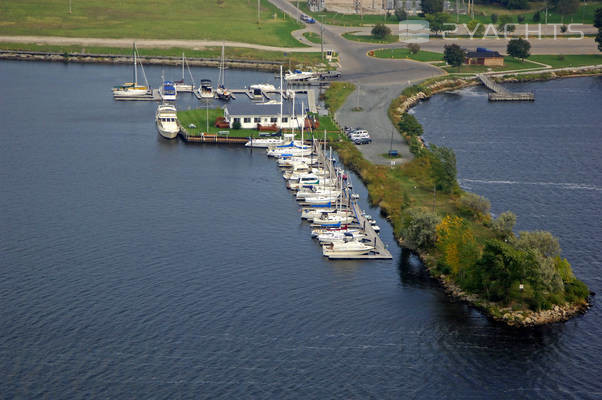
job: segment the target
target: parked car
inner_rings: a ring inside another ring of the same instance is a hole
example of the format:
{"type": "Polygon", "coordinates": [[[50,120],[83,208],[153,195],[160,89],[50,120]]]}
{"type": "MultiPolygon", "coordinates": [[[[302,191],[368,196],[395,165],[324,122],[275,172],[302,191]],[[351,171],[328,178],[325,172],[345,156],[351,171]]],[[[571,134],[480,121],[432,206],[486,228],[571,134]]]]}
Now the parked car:
{"type": "Polygon", "coordinates": [[[300,18],[303,21],[309,24],[312,24],[316,22],[313,18],[306,15],[302,14],[300,18]]]}

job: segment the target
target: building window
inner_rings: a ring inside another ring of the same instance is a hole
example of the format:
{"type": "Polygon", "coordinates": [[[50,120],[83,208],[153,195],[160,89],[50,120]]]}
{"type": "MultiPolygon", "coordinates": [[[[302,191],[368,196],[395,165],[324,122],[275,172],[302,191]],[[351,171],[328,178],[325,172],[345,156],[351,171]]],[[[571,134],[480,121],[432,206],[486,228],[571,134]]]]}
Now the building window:
{"type": "Polygon", "coordinates": [[[271,117],[270,122],[272,123],[276,123],[278,119],[277,117],[271,117]]]}
{"type": "Polygon", "coordinates": [[[283,117],[282,119],[282,123],[288,123],[288,117],[283,117]]]}
{"type": "Polygon", "coordinates": [[[244,123],[249,123],[251,122],[251,118],[249,117],[245,117],[244,119],[244,123]]]}
{"type": "Polygon", "coordinates": [[[255,123],[259,123],[261,122],[261,118],[255,117],[254,120],[255,123]]]}
{"type": "Polygon", "coordinates": [[[232,122],[236,123],[240,123],[240,118],[234,118],[234,121],[232,122]]]}

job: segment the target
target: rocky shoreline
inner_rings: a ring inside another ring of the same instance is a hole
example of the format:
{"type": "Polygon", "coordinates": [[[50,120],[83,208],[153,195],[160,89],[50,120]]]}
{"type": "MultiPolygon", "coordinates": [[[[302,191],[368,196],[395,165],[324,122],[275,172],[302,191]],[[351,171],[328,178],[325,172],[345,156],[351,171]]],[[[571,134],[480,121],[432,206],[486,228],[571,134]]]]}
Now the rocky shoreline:
{"type": "MultiPolygon", "coordinates": [[[[131,57],[123,55],[93,54],[75,53],[53,53],[41,52],[0,50],[0,60],[35,61],[74,63],[122,64],[131,64],[131,57]]],[[[226,67],[236,69],[248,69],[271,72],[278,71],[280,66],[284,63],[273,61],[237,60],[225,60],[226,67]]],[[[181,65],[181,58],[175,57],[148,57],[142,56],[141,58],[145,64],[160,65],[167,65],[176,66],[181,65]]],[[[212,67],[218,68],[221,60],[211,58],[186,58],[190,66],[212,67]]]]}

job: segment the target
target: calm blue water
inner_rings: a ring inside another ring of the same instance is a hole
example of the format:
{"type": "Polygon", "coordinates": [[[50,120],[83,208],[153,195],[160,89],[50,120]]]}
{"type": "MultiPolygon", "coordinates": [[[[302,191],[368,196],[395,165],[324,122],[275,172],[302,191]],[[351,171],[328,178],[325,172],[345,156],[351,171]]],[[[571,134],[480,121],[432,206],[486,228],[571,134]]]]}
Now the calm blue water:
{"type": "MultiPolygon", "coordinates": [[[[109,87],[128,78],[129,67],[2,62],[0,68],[1,88],[0,213],[0,398],[463,398],[600,398],[600,313],[598,308],[570,322],[520,333],[492,323],[476,311],[448,299],[417,262],[395,246],[389,225],[377,217],[395,260],[379,262],[330,262],[321,256],[320,247],[309,239],[310,227],[300,222],[294,198],[285,189],[277,166],[261,152],[237,147],[197,146],[159,139],[153,123],[155,103],[114,103],[109,87]]],[[[482,184],[500,189],[489,195],[496,212],[508,205],[519,214],[522,228],[548,228],[561,237],[561,242],[578,275],[599,292],[599,190],[566,190],[556,197],[555,206],[538,211],[549,224],[529,219],[535,207],[528,198],[515,204],[507,199],[519,185],[482,184]]],[[[557,145],[557,162],[567,158],[578,168],[589,164],[592,181],[575,181],[570,174],[557,182],[600,186],[597,138],[574,140],[576,129],[557,145]],[[567,157],[567,143],[573,143],[576,150],[567,157]]],[[[231,84],[272,80],[272,74],[230,71],[231,84]]],[[[586,102],[601,101],[599,80],[562,81],[564,85],[591,88],[586,102]]],[[[572,117],[583,110],[583,97],[578,104],[565,97],[556,107],[572,117]]],[[[464,106],[466,118],[478,110],[464,105],[474,98],[459,93],[455,104],[456,116],[464,106]]],[[[522,167],[510,161],[491,166],[491,174],[522,167]]],[[[462,179],[493,180],[487,174],[466,174],[458,151],[462,179]]],[[[530,115],[547,112],[550,125],[561,115],[539,108],[530,115]]],[[[485,150],[501,151],[485,143],[480,158],[493,159],[485,150]]],[[[478,99],[480,114],[491,110],[485,99],[478,99]]],[[[439,97],[416,109],[418,113],[437,104],[439,97]]],[[[353,181],[363,200],[367,194],[357,178],[353,181]]],[[[533,185],[526,193],[549,190],[545,185],[533,185]]],[[[570,166],[560,164],[551,171],[555,176],[570,166]]],[[[160,67],[146,69],[158,81],[160,67]]],[[[192,72],[198,77],[216,72],[198,69],[192,72]]],[[[537,86],[539,107],[544,86],[537,86]]],[[[180,109],[197,103],[180,101],[180,109]]],[[[532,176],[538,183],[555,181],[532,176]]],[[[600,114],[588,112],[588,122],[600,114]]],[[[446,105],[433,110],[443,114],[446,105]]]]}

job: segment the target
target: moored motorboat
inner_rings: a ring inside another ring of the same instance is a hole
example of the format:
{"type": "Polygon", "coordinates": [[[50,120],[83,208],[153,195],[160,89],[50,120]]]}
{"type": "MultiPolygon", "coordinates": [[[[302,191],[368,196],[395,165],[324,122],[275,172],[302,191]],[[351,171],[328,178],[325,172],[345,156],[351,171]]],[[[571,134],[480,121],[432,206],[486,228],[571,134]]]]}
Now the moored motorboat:
{"type": "Polygon", "coordinates": [[[211,80],[206,79],[202,79],[198,91],[199,96],[204,99],[209,99],[214,98],[214,92],[212,86],[211,80]]]}
{"type": "Polygon", "coordinates": [[[335,242],[323,245],[323,255],[329,257],[339,257],[363,255],[368,254],[375,249],[374,247],[355,240],[349,240],[351,241],[335,242]]]}
{"type": "Polygon", "coordinates": [[[157,127],[159,134],[163,137],[167,139],[172,139],[176,137],[180,130],[177,119],[177,112],[176,107],[170,104],[162,104],[158,106],[155,117],[157,127]]]}
{"type": "Polygon", "coordinates": [[[173,81],[163,81],[160,92],[162,100],[165,101],[175,101],[177,96],[177,92],[173,81]]]}

